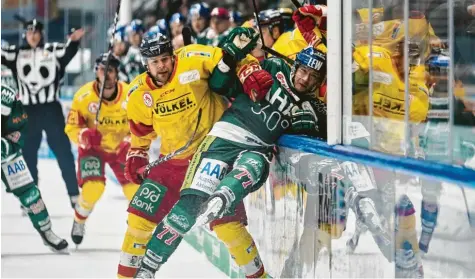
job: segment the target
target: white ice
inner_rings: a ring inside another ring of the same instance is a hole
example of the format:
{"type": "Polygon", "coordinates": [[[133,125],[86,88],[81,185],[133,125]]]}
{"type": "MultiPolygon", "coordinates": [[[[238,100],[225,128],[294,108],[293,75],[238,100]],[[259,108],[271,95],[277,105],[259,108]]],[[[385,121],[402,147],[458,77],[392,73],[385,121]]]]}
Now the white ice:
{"type": "MultiPolygon", "coordinates": [[[[70,232],[73,219],[73,212],[70,207],[64,183],[61,177],[59,168],[55,160],[40,160],[38,165],[40,177],[39,187],[52,219],[54,232],[67,239],[70,245],[70,255],[59,255],[52,252],[45,246],[27,218],[21,216],[20,204],[15,197],[2,191],[1,202],[1,278],[116,278],[117,267],[121,245],[126,227],[126,213],[127,201],[123,197],[121,187],[111,182],[107,183],[106,191],[88,220],[86,233],[84,241],[77,251],[70,238],[70,232]]],[[[226,276],[207,261],[206,257],[195,250],[184,241],[182,245],[161,270],[157,273],[157,277],[174,278],[184,277],[205,278],[222,278],[226,276]]]]}

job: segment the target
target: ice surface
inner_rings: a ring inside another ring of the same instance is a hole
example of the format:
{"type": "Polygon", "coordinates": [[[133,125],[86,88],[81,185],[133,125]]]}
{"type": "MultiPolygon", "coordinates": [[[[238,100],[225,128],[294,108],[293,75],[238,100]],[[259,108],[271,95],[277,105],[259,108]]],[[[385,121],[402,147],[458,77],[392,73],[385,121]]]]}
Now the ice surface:
{"type": "MultiPolygon", "coordinates": [[[[52,219],[54,231],[59,235],[66,238],[70,244],[71,255],[56,255],[45,246],[27,218],[21,216],[20,204],[13,195],[2,192],[1,197],[1,278],[113,278],[116,274],[119,255],[124,233],[126,229],[126,213],[127,201],[123,197],[121,187],[111,182],[107,183],[106,191],[88,220],[86,234],[83,244],[75,252],[75,247],[70,239],[70,232],[73,219],[73,212],[70,206],[64,183],[61,178],[59,168],[54,160],[39,160],[40,188],[52,219]]],[[[171,257],[168,263],[157,273],[157,277],[176,278],[183,277],[206,278],[222,278],[226,276],[208,262],[204,254],[200,254],[184,241],[175,255],[171,257]]]]}

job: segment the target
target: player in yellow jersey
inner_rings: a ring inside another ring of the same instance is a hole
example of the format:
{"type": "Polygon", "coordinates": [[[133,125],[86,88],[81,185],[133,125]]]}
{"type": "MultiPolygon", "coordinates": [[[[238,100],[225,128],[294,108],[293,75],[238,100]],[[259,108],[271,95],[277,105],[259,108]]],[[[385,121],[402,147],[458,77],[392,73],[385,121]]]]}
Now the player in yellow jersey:
{"type": "MultiPolygon", "coordinates": [[[[297,26],[293,31],[290,31],[283,34],[276,40],[272,48],[287,57],[294,59],[299,52],[310,45],[325,53],[327,52],[326,43],[326,21],[327,7],[324,5],[306,5],[294,11],[292,18],[297,26]]],[[[326,102],[326,80],[315,92],[316,96],[321,100],[326,102]]]]}
{"type": "MultiPolygon", "coordinates": [[[[295,59],[296,55],[310,44],[316,46],[323,42],[323,45],[326,45],[326,6],[322,5],[306,5],[294,11],[292,18],[298,27],[293,30],[285,33],[280,36],[273,45],[273,49],[286,56],[292,59],[295,59]]],[[[326,49],[324,49],[325,53],[326,49]]]]}
{"type": "Polygon", "coordinates": [[[82,190],[75,208],[75,216],[71,236],[74,243],[78,244],[82,243],[85,227],[85,222],[105,190],[105,179],[104,168],[106,163],[110,166],[120,184],[126,197],[130,201],[139,185],[128,182],[124,175],[125,156],[130,146],[130,134],[125,106],[126,98],[126,83],[118,81],[118,69],[121,63],[115,56],[111,56],[108,70],[105,74],[105,65],[107,60],[107,54],[102,54],[95,61],[96,80],[88,83],[81,87],[75,95],[67,120],[65,131],[71,141],[78,145],[78,169],[77,173],[79,184],[82,190]],[[102,82],[106,83],[103,95],[102,104],[99,111],[99,92],[102,82]],[[96,113],[99,113],[97,128],[95,121],[96,113]]]}
{"type": "MultiPolygon", "coordinates": [[[[355,47],[353,55],[354,62],[353,66],[355,95],[353,104],[354,120],[361,116],[367,117],[369,112],[368,93],[369,71],[373,71],[373,124],[372,149],[383,152],[402,156],[409,147],[405,146],[405,102],[409,101],[410,147],[409,156],[420,156],[417,139],[416,125],[426,120],[429,106],[429,91],[426,85],[425,67],[422,62],[430,48],[430,38],[429,25],[425,18],[412,13],[408,24],[412,27],[408,36],[409,52],[409,100],[405,100],[404,65],[404,24],[399,20],[384,22],[393,29],[383,29],[381,35],[375,38],[371,56],[369,44],[355,47]],[[371,57],[373,65],[371,70],[369,65],[371,57]]],[[[375,170],[375,176],[378,187],[382,193],[384,214],[389,221],[395,210],[393,205],[396,204],[395,264],[398,277],[421,277],[423,273],[420,247],[425,247],[417,241],[415,210],[411,201],[407,195],[403,195],[395,201],[395,187],[394,182],[397,177],[381,173],[375,170]]],[[[438,205],[432,198],[440,194],[439,189],[422,187],[423,204],[432,211],[437,211],[438,205]],[[430,205],[427,198],[431,198],[430,205]]],[[[425,223],[424,213],[426,209],[422,208],[421,215],[425,223]]]]}
{"type": "MultiPolygon", "coordinates": [[[[258,16],[260,25],[259,28],[262,35],[264,41],[264,45],[269,48],[272,48],[277,39],[283,34],[284,30],[284,22],[281,13],[276,9],[267,9],[259,12],[258,16]]],[[[250,53],[260,61],[264,60],[266,53],[259,48],[256,48],[250,53]]],[[[258,30],[257,22],[255,18],[252,22],[254,28],[258,30]]]]}
{"type": "MultiPolygon", "coordinates": [[[[226,94],[235,81],[235,70],[240,69],[243,63],[256,62],[249,54],[256,44],[258,36],[253,29],[238,27],[231,31],[222,48],[200,45],[188,45],[173,52],[170,42],[163,34],[145,38],[140,46],[147,72],[137,77],[130,86],[127,108],[132,137],[131,148],[128,154],[125,172],[128,179],[141,185],[129,206],[128,227],[124,240],[118,270],[118,277],[133,277],[145,252],[145,248],[157,224],[166,216],[177,201],[189,162],[202,141],[228,105],[219,94],[226,94]],[[183,151],[171,159],[151,169],[145,181],[141,175],[143,168],[149,163],[147,153],[151,143],[157,137],[161,138],[161,157],[184,147],[183,151]],[[197,117],[201,110],[201,118],[197,117]]],[[[247,275],[254,275],[258,270],[252,262],[243,260],[248,259],[250,254],[254,255],[251,260],[257,256],[257,248],[245,249],[249,247],[254,247],[252,238],[245,228],[246,218],[243,205],[237,207],[235,216],[210,224],[216,234],[230,248],[241,247],[233,256],[247,275]]],[[[243,85],[244,90],[250,94],[267,92],[272,84],[270,75],[266,72],[246,65],[248,77],[243,85]]]]}

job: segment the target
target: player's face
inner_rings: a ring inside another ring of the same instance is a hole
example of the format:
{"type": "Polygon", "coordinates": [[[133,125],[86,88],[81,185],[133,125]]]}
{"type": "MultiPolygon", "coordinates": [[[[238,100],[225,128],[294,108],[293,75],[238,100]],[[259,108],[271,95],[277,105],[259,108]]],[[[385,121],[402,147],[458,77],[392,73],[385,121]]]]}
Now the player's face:
{"type": "Polygon", "coordinates": [[[266,47],[272,48],[273,45],[275,41],[272,36],[270,29],[269,30],[268,26],[266,26],[262,28],[262,34],[264,39],[264,43],[266,47]]]}
{"type": "Polygon", "coordinates": [[[164,84],[168,81],[173,71],[173,56],[168,53],[166,53],[152,58],[148,58],[147,61],[148,70],[151,76],[152,76],[159,82],[164,84]]]}
{"type": "Polygon", "coordinates": [[[34,30],[28,30],[26,33],[26,39],[28,44],[33,48],[37,47],[41,40],[41,38],[42,36],[40,31],[34,30]]]}
{"type": "MultiPolygon", "coordinates": [[[[109,66],[107,73],[107,78],[105,82],[105,89],[112,89],[114,88],[116,84],[118,79],[118,75],[116,69],[112,67],[109,66]]],[[[97,70],[96,75],[102,85],[104,81],[105,65],[100,64],[102,65],[99,65],[97,70]]],[[[104,97],[106,98],[110,97],[113,93],[113,91],[107,90],[108,91],[104,91],[104,97]]]]}
{"type": "Polygon", "coordinates": [[[206,19],[203,17],[199,17],[201,16],[194,15],[191,20],[192,27],[194,31],[194,32],[199,33],[203,31],[206,26],[206,19]]]}
{"type": "Polygon", "coordinates": [[[230,26],[230,20],[226,19],[221,19],[217,17],[212,17],[210,22],[210,26],[217,34],[221,34],[227,30],[230,26]]]}
{"type": "Polygon", "coordinates": [[[306,66],[300,65],[295,72],[294,82],[294,86],[298,93],[306,93],[313,89],[314,88],[319,84],[320,84],[323,78],[320,75],[317,71],[306,66]]]}

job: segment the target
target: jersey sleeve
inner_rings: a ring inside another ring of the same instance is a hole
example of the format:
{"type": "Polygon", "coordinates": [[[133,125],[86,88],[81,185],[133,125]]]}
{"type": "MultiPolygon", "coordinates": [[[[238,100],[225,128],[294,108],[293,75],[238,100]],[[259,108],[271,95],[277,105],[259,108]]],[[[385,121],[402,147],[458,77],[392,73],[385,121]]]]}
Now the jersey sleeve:
{"type": "Polygon", "coordinates": [[[129,88],[127,100],[127,115],[129,122],[131,137],[131,148],[142,148],[148,150],[150,147],[152,141],[158,137],[153,127],[153,111],[151,106],[147,106],[144,101],[144,98],[152,98],[150,93],[142,91],[139,89],[133,89],[137,86],[132,83],[129,88]],[[148,96],[144,97],[145,94],[149,94],[148,96]]]}
{"type": "Polygon", "coordinates": [[[85,117],[81,113],[81,104],[80,99],[81,95],[81,88],[75,95],[72,103],[71,108],[68,114],[65,128],[65,132],[70,140],[76,144],[80,143],[79,142],[79,134],[82,129],[87,127],[85,117]]]}
{"type": "Polygon", "coordinates": [[[16,46],[10,46],[8,47],[2,47],[1,50],[1,64],[12,70],[14,70],[16,66],[16,62],[17,58],[18,50],[16,46]]]}
{"type": "Polygon", "coordinates": [[[55,43],[47,44],[45,45],[45,49],[52,51],[53,51],[60,64],[63,68],[71,61],[78,51],[80,45],[80,41],[74,41],[68,40],[65,44],[59,43],[55,43]]]}
{"type": "Polygon", "coordinates": [[[16,99],[16,95],[15,91],[11,88],[4,85],[2,85],[1,88],[1,114],[2,116],[6,116],[8,117],[11,113],[16,99]]]}
{"type": "Polygon", "coordinates": [[[281,71],[285,68],[287,68],[289,67],[282,59],[274,57],[271,57],[271,58],[261,61],[261,67],[272,75],[276,74],[277,72],[281,71]]]}

